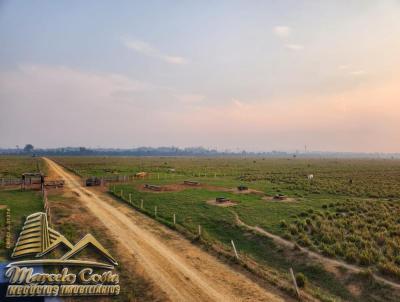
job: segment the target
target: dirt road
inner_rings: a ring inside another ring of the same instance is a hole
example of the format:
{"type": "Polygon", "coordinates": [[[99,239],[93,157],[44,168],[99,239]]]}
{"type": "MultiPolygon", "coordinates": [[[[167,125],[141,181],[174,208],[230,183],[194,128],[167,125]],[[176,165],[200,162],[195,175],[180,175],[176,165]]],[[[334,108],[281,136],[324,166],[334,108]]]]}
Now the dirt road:
{"type": "Polygon", "coordinates": [[[103,222],[115,239],[119,241],[126,250],[141,263],[146,274],[159,287],[164,291],[171,301],[286,301],[290,300],[275,289],[262,287],[242,274],[234,270],[192,244],[178,234],[161,225],[153,220],[114,200],[107,195],[97,191],[84,188],[77,177],[68,172],[51,160],[44,158],[47,163],[52,170],[66,181],[66,188],[78,195],[80,200],[100,222],[103,222]]]}

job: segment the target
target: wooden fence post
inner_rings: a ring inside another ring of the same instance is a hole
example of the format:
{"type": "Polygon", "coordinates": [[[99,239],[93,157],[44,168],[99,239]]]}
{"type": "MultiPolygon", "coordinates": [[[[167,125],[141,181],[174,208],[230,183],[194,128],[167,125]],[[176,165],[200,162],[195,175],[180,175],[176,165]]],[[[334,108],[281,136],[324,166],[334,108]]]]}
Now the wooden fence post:
{"type": "Polygon", "coordinates": [[[239,258],[235,245],[233,240],[231,240],[231,244],[234,250],[234,251],[236,258],[236,259],[240,259],[239,258]]]}
{"type": "Polygon", "coordinates": [[[132,200],[131,193],[129,193],[129,202],[132,203],[132,200]]]}
{"type": "Polygon", "coordinates": [[[123,190],[121,188],[120,193],[120,197],[123,198],[123,190]]]}
{"type": "Polygon", "coordinates": [[[201,225],[198,225],[198,234],[200,238],[201,234],[201,230],[202,232],[201,225]]]}
{"type": "Polygon", "coordinates": [[[292,268],[290,268],[290,273],[292,278],[296,293],[298,298],[300,298],[300,294],[297,283],[294,273],[292,268]]]}
{"type": "Polygon", "coordinates": [[[176,215],[174,212],[173,217],[173,224],[176,225],[176,215]]]}
{"type": "Polygon", "coordinates": [[[157,217],[157,207],[156,205],[154,209],[155,213],[155,217],[157,217]]]}
{"type": "Polygon", "coordinates": [[[141,199],[141,209],[143,209],[143,199],[141,199]]]}

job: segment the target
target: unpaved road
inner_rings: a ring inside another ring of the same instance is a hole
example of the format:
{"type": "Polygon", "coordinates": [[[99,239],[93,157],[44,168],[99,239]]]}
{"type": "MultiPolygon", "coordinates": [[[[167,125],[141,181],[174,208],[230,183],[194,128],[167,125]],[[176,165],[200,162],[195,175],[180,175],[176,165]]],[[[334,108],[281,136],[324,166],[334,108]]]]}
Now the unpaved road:
{"type": "Polygon", "coordinates": [[[291,299],[272,288],[262,287],[242,274],[234,270],[192,244],[181,236],[130,208],[117,202],[105,194],[94,190],[89,190],[83,187],[78,178],[51,160],[44,158],[50,169],[66,181],[66,189],[74,192],[79,196],[79,200],[89,209],[95,218],[102,222],[127,251],[141,263],[146,274],[166,295],[172,301],[287,301],[291,299]]]}

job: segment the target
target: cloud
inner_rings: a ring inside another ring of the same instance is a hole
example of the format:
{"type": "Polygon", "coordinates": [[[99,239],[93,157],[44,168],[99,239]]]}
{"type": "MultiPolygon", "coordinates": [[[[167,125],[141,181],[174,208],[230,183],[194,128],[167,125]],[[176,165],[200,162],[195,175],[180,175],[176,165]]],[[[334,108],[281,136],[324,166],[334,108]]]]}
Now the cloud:
{"type": "Polygon", "coordinates": [[[281,25],[279,26],[275,26],[273,29],[273,33],[278,37],[286,42],[284,45],[285,47],[286,48],[293,51],[299,51],[304,49],[304,46],[300,44],[293,43],[289,43],[289,41],[288,40],[291,35],[292,30],[291,27],[285,25],[281,25]]]}
{"type": "Polygon", "coordinates": [[[353,70],[355,71],[351,71],[348,73],[352,76],[362,76],[366,74],[366,71],[364,70],[353,70]]]}
{"type": "Polygon", "coordinates": [[[285,44],[285,47],[290,50],[296,51],[300,51],[304,49],[304,46],[300,44],[285,44]]]}
{"type": "Polygon", "coordinates": [[[188,63],[188,60],[183,57],[179,56],[165,54],[151,45],[143,41],[139,40],[133,40],[125,37],[121,38],[121,39],[125,47],[136,52],[146,56],[156,58],[170,64],[175,64],[179,65],[188,63]]]}
{"type": "Polygon", "coordinates": [[[338,68],[339,70],[344,71],[346,75],[353,76],[355,77],[367,75],[367,73],[365,70],[361,69],[356,69],[350,65],[348,65],[342,64],[344,65],[339,65],[338,68]]]}
{"type": "Polygon", "coordinates": [[[280,25],[282,26],[275,26],[273,29],[273,33],[277,36],[281,38],[288,38],[291,33],[291,28],[288,26],[284,26],[280,25]]]}
{"type": "Polygon", "coordinates": [[[224,144],[237,144],[237,138],[240,137],[240,142],[248,148],[252,146],[261,149],[271,148],[280,149],[300,147],[306,143],[312,145],[314,149],[325,150],[379,151],[398,152],[400,146],[396,138],[399,134],[400,124],[399,114],[400,108],[398,101],[400,94],[400,86],[396,78],[389,81],[382,81],[373,85],[366,83],[346,91],[329,95],[310,95],[298,96],[295,100],[287,99],[247,100],[231,99],[231,102],[200,107],[184,115],[176,115],[173,120],[176,124],[185,124],[185,130],[191,133],[197,138],[209,142],[213,139],[218,144],[216,137],[223,139],[224,144]]]}

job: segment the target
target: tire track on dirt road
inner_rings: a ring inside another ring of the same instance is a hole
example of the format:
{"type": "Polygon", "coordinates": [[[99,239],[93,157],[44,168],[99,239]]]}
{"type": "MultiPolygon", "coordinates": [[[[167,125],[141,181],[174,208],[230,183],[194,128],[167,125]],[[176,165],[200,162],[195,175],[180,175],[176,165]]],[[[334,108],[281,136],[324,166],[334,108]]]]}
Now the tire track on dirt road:
{"type": "Polygon", "coordinates": [[[219,261],[174,232],[156,224],[159,224],[126,206],[122,206],[106,194],[84,188],[81,184],[79,178],[64,169],[50,159],[44,158],[49,167],[66,181],[66,188],[76,193],[80,201],[89,209],[93,216],[103,222],[113,236],[137,259],[150,279],[165,292],[171,301],[287,301],[291,299],[272,288],[264,288],[240,273],[219,261]],[[156,227],[160,233],[156,234],[149,229],[156,227]],[[165,237],[171,237],[171,244],[165,241],[165,237]]]}

